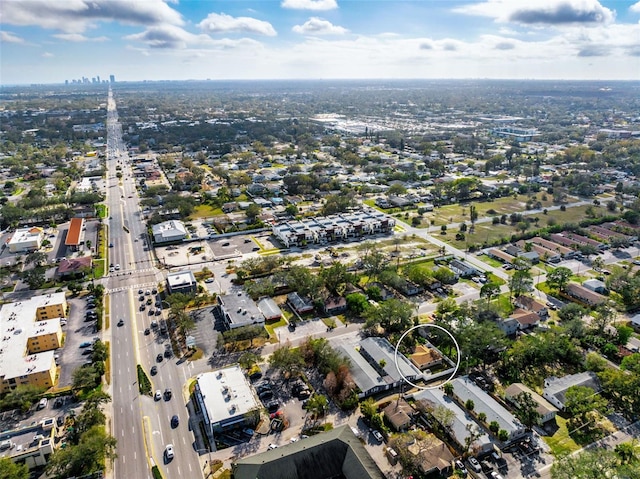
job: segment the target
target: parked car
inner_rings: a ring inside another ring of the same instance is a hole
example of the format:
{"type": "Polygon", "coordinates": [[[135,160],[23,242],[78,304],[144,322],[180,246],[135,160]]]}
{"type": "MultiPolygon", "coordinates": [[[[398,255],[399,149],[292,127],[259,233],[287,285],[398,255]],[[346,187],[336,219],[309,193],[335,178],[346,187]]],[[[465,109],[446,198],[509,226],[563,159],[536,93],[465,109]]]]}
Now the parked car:
{"type": "Polygon", "coordinates": [[[150,328],[146,328],[144,331],[144,335],[150,335],[150,328]]]}
{"type": "Polygon", "coordinates": [[[264,401],[264,400],[268,400],[273,398],[273,393],[271,390],[267,390],[260,393],[259,394],[259,398],[264,401]]]}
{"type": "Polygon", "coordinates": [[[462,476],[466,477],[468,474],[468,472],[466,468],[461,460],[455,460],[454,462],[455,466],[455,470],[456,468],[462,476]]]}
{"type": "Polygon", "coordinates": [[[384,441],[384,439],[381,433],[377,430],[372,430],[372,434],[377,441],[382,442],[384,441]]]}
{"type": "Polygon", "coordinates": [[[48,404],[48,399],[46,398],[41,398],[39,402],[37,408],[39,410],[46,408],[48,404]]]}
{"type": "Polygon", "coordinates": [[[495,471],[491,471],[490,476],[491,479],[504,479],[502,475],[495,471]]]}
{"type": "Polygon", "coordinates": [[[87,341],[83,342],[78,346],[81,348],[86,348],[92,345],[92,343],[87,341]]]}
{"type": "Polygon", "coordinates": [[[478,461],[475,457],[469,457],[467,461],[470,467],[474,472],[478,473],[482,472],[482,469],[479,462],[478,461]]]}
{"type": "Polygon", "coordinates": [[[272,450],[278,448],[278,445],[277,445],[273,443],[271,443],[270,445],[269,443],[268,450],[272,450]]]}
{"type": "Polygon", "coordinates": [[[269,413],[274,413],[279,410],[280,404],[276,401],[272,401],[266,405],[266,407],[269,413]]]}

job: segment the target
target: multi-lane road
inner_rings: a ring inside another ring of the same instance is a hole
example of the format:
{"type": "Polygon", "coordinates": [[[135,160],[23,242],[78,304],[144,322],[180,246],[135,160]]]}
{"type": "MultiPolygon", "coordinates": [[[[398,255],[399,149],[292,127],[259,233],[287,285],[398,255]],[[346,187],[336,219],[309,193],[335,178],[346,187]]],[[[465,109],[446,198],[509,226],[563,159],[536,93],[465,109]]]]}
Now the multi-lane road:
{"type": "Polygon", "coordinates": [[[155,304],[156,297],[145,292],[154,290],[163,279],[162,273],[155,268],[140,209],[139,201],[126,147],[123,140],[115,102],[110,91],[108,101],[107,128],[107,187],[109,262],[113,267],[106,282],[110,305],[109,324],[105,339],[111,342],[112,435],[118,440],[116,459],[113,472],[116,479],[151,478],[151,466],[156,463],[163,472],[165,478],[201,476],[198,454],[193,445],[193,435],[189,430],[185,396],[183,392],[189,379],[196,371],[190,361],[181,362],[173,356],[156,363],[157,355],[164,352],[168,338],[159,336],[155,329],[150,335],[143,334],[153,319],[159,320],[159,316],[149,316],[148,311],[153,305],[140,312],[140,304],[151,298],[155,304]],[[150,377],[154,390],[171,388],[172,399],[155,401],[152,397],[139,395],[137,376],[138,363],[149,374],[151,367],[157,365],[158,374],[150,377]],[[174,444],[175,456],[172,461],[165,461],[164,452],[167,444],[174,444]],[[179,426],[172,429],[170,421],[173,414],[180,418],[179,426]],[[144,301],[139,302],[139,290],[144,291],[144,301]],[[121,326],[116,326],[121,318],[125,323],[121,326]]]}

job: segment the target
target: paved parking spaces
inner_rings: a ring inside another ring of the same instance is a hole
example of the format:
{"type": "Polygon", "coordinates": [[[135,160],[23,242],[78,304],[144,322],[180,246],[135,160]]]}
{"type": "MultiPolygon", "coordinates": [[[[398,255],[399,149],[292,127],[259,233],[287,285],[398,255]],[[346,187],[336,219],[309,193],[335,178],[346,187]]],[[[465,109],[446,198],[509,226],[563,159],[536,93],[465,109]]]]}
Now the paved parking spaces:
{"type": "Polygon", "coordinates": [[[67,299],[70,306],[70,311],[66,325],[61,328],[66,335],[64,346],[57,351],[59,355],[60,373],[58,384],[59,388],[71,384],[73,371],[84,364],[90,361],[90,355],[83,355],[84,348],[80,348],[80,344],[84,342],[90,341],[99,336],[96,327],[96,321],[85,321],[85,315],[87,310],[87,301],[81,298],[67,299]]]}

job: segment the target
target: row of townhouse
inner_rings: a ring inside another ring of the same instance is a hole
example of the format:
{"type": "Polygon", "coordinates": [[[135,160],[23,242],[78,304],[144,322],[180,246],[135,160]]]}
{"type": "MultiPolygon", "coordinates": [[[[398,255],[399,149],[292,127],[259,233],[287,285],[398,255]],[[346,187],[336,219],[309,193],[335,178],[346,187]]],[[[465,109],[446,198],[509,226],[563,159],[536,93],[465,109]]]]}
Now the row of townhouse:
{"type": "Polygon", "coordinates": [[[273,226],[272,232],[287,248],[304,246],[308,244],[326,244],[332,241],[346,241],[353,238],[355,239],[380,233],[384,234],[392,232],[395,225],[395,220],[382,213],[374,211],[358,211],[360,212],[347,213],[322,217],[311,218],[298,221],[287,221],[273,226]]]}

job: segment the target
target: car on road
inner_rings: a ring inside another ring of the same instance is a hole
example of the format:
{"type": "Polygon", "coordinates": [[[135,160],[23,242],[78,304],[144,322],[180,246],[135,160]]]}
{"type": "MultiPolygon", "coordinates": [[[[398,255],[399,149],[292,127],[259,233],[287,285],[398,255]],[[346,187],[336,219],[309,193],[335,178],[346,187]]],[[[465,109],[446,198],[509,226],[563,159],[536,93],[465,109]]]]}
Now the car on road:
{"type": "Polygon", "coordinates": [[[144,311],[146,308],[147,307],[143,304],[141,304],[139,308],[140,311],[144,311]]]}
{"type": "Polygon", "coordinates": [[[150,328],[146,328],[144,331],[144,335],[150,335],[150,328]]]}
{"type": "Polygon", "coordinates": [[[158,354],[156,357],[156,361],[158,362],[162,362],[163,360],[163,356],[162,354],[158,354]]]}
{"type": "Polygon", "coordinates": [[[160,389],[159,389],[155,391],[154,398],[155,401],[158,401],[162,399],[162,393],[160,389]]]}
{"type": "Polygon", "coordinates": [[[372,430],[372,434],[377,441],[382,442],[384,441],[384,439],[382,435],[379,431],[375,430],[372,430]]]}
{"type": "Polygon", "coordinates": [[[271,443],[270,445],[269,443],[268,450],[272,450],[278,448],[278,445],[273,443],[271,443]]]}
{"type": "Polygon", "coordinates": [[[117,324],[118,327],[120,327],[124,325],[124,319],[120,318],[117,324]]]}
{"type": "Polygon", "coordinates": [[[120,268],[120,264],[116,264],[115,267],[116,270],[120,270],[121,266],[120,268]]]}
{"type": "Polygon", "coordinates": [[[179,423],[179,418],[177,415],[173,415],[171,419],[171,427],[174,428],[178,427],[179,423]]]}
{"type": "Polygon", "coordinates": [[[205,281],[205,283],[213,283],[214,281],[214,279],[212,278],[207,278],[205,281]]]}
{"type": "Polygon", "coordinates": [[[165,451],[165,455],[168,460],[172,460],[174,457],[174,449],[172,444],[168,444],[166,447],[165,451]]]}
{"type": "Polygon", "coordinates": [[[109,247],[112,248],[113,248],[114,244],[113,243],[109,243],[109,247]]]}
{"type": "Polygon", "coordinates": [[[167,401],[171,399],[172,397],[172,392],[170,388],[166,388],[164,394],[164,399],[167,401]]]}
{"type": "Polygon", "coordinates": [[[156,375],[157,373],[157,366],[153,365],[155,366],[152,366],[150,371],[152,376],[156,375]]]}

